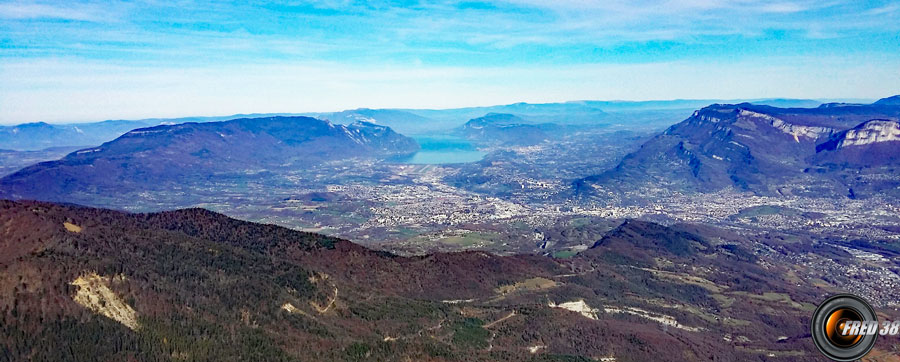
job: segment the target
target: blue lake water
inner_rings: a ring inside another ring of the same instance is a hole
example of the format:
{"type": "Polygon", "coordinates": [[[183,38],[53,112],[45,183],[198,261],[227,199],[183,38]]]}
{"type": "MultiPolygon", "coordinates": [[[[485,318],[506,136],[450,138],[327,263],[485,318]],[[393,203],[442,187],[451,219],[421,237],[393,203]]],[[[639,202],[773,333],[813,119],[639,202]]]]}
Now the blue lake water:
{"type": "Polygon", "coordinates": [[[439,135],[441,136],[415,136],[413,137],[419,144],[421,148],[419,152],[410,157],[398,161],[403,163],[418,164],[445,164],[475,162],[481,160],[487,153],[478,150],[467,140],[459,137],[439,135]]]}

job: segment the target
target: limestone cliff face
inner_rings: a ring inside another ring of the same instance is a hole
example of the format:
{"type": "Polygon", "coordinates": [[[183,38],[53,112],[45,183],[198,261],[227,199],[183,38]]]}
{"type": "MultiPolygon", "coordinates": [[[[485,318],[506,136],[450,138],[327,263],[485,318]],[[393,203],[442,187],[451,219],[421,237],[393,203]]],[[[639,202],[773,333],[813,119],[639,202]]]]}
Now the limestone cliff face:
{"type": "Polygon", "coordinates": [[[888,142],[895,142],[900,141],[900,122],[887,120],[874,120],[864,123],[850,130],[848,130],[841,135],[837,148],[866,145],[875,143],[888,142]]]}
{"type": "MultiPolygon", "coordinates": [[[[638,188],[660,188],[694,192],[714,192],[728,187],[764,195],[781,195],[787,193],[842,196],[852,187],[842,173],[848,167],[854,168],[887,165],[900,162],[900,107],[888,101],[869,105],[853,104],[827,105],[816,108],[781,108],[750,104],[714,104],[696,111],[688,118],[645,143],[639,150],[626,156],[616,168],[575,182],[574,186],[577,192],[601,194],[638,188]]],[[[893,190],[893,185],[885,184],[885,188],[893,190]]]]}
{"type": "Polygon", "coordinates": [[[835,168],[842,167],[867,168],[900,164],[900,122],[896,121],[878,119],[865,122],[851,129],[837,133],[824,142],[817,146],[817,154],[811,159],[815,164],[835,168]]]}

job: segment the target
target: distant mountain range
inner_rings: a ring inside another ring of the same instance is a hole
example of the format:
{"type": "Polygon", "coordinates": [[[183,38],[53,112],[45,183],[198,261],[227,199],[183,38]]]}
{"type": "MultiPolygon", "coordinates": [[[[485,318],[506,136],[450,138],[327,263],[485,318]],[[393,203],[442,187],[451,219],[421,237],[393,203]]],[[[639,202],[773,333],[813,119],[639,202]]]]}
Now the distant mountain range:
{"type": "Polygon", "coordinates": [[[329,120],[339,124],[348,124],[360,121],[376,123],[387,126],[403,134],[421,134],[444,129],[448,126],[440,122],[437,122],[417,114],[402,110],[388,109],[374,109],[360,108],[362,109],[348,110],[332,113],[324,113],[316,114],[316,117],[329,120]]]}
{"type": "Polygon", "coordinates": [[[698,99],[694,100],[627,101],[598,101],[586,100],[555,103],[527,103],[523,102],[505,105],[437,110],[404,109],[404,111],[424,116],[430,119],[441,121],[449,120],[458,122],[462,120],[476,118],[489,113],[497,113],[514,114],[528,121],[537,123],[544,122],[552,122],[560,124],[569,124],[590,123],[605,119],[612,112],[641,112],[650,111],[696,109],[714,103],[738,103],[747,102],[760,105],[764,105],[788,107],[815,107],[823,103],[821,101],[802,99],[754,99],[732,100],[698,99]]]}
{"type": "Polygon", "coordinates": [[[106,121],[102,122],[71,125],[53,125],[42,122],[21,124],[16,126],[0,126],[0,148],[12,150],[25,150],[32,151],[55,147],[79,146],[84,147],[97,145],[115,138],[133,129],[147,126],[149,124],[139,121],[106,121]]]}
{"type": "Polygon", "coordinates": [[[191,123],[136,129],[98,147],[76,151],[57,161],[44,162],[24,169],[0,179],[0,195],[9,198],[24,198],[50,200],[64,200],[70,192],[112,193],[132,189],[152,189],[160,185],[179,182],[189,178],[207,178],[223,174],[236,174],[288,167],[304,167],[328,160],[352,157],[388,157],[413,153],[418,150],[417,142],[386,127],[364,122],[358,122],[345,126],[307,117],[268,117],[239,119],[221,122],[191,123]]]}
{"type": "Polygon", "coordinates": [[[895,96],[869,104],[828,103],[815,108],[781,108],[744,103],[738,104],[716,104],[706,107],[647,142],[637,151],[625,157],[618,166],[602,174],[580,180],[575,184],[576,190],[590,194],[650,186],[675,190],[708,192],[730,187],[767,195],[780,194],[839,195],[859,196],[862,188],[868,193],[885,191],[897,194],[900,183],[892,167],[896,166],[900,152],[898,125],[900,110],[895,96]],[[864,175],[885,174],[891,177],[864,180],[864,175]]]}
{"type": "MultiPolygon", "coordinates": [[[[153,118],[137,120],[112,120],[100,122],[69,124],[27,123],[14,126],[0,126],[0,149],[19,150],[38,150],[51,147],[94,146],[111,140],[133,129],[161,125],[167,125],[191,122],[214,122],[242,118],[255,118],[281,116],[307,116],[330,120],[335,123],[348,124],[358,121],[365,121],[390,127],[400,133],[408,135],[445,132],[463,125],[466,121],[491,113],[501,113],[514,114],[531,123],[553,122],[561,125],[630,122],[646,122],[645,117],[633,117],[635,112],[694,110],[712,103],[739,102],[716,100],[672,100],[668,101],[580,101],[541,104],[523,103],[482,107],[473,107],[450,109],[373,109],[363,108],[338,112],[238,114],[227,116],[165,118],[153,118]],[[629,117],[620,117],[621,113],[633,114],[629,117]]],[[[822,103],[813,100],[772,99],[746,100],[754,104],[790,107],[813,107],[822,103]]]]}
{"type": "MultiPolygon", "coordinates": [[[[421,134],[446,132],[463,126],[467,121],[491,114],[511,114],[521,119],[523,124],[554,123],[560,125],[591,125],[621,123],[638,126],[645,122],[658,127],[664,127],[671,124],[671,117],[723,100],[670,100],[668,101],[576,101],[557,103],[527,103],[523,102],[505,105],[448,109],[360,109],[331,113],[316,113],[311,115],[341,123],[359,120],[366,120],[389,126],[402,134],[421,134]],[[653,119],[662,117],[664,120],[653,119]],[[654,120],[648,123],[648,118],[654,120]],[[665,123],[660,126],[660,121],[665,123]]],[[[760,99],[752,101],[756,104],[763,104],[801,106],[818,106],[821,102],[808,100],[760,99]]]]}
{"type": "Polygon", "coordinates": [[[165,118],[153,118],[137,120],[109,120],[100,122],[69,124],[49,124],[44,122],[28,123],[12,126],[0,126],[0,149],[32,151],[55,147],[84,147],[95,146],[112,140],[133,129],[159,125],[168,125],[192,122],[211,122],[242,118],[254,118],[293,115],[291,114],[238,114],[229,116],[197,117],[165,118]]]}
{"type": "Polygon", "coordinates": [[[894,106],[900,106],[900,95],[897,95],[885,98],[879,100],[874,103],[875,105],[894,106]]]}
{"type": "MultiPolygon", "coordinates": [[[[666,130],[626,157],[613,169],[574,182],[576,192],[592,195],[651,187],[673,191],[708,192],[730,187],[766,195],[807,195],[837,197],[863,197],[884,192],[900,195],[893,167],[898,163],[897,123],[900,113],[897,96],[870,104],[828,103],[812,108],[784,108],[748,103],[711,105],[694,112],[692,116],[666,130]]],[[[418,144],[383,124],[415,127],[439,114],[429,110],[419,115],[403,110],[357,110],[329,114],[347,126],[309,117],[269,117],[157,126],[133,130],[101,146],[79,150],[61,159],[28,167],[0,179],[0,197],[63,201],[69,192],[89,194],[143,189],[190,178],[272,170],[283,166],[301,167],[331,159],[354,157],[384,158],[414,153],[418,144]]],[[[512,113],[491,113],[470,119],[454,131],[482,145],[533,145],[554,137],[566,125],[537,121],[512,113]]],[[[523,104],[496,107],[535,115],[544,112],[604,113],[586,102],[535,105],[523,104]]],[[[805,101],[778,100],[778,104],[809,103],[805,101]]],[[[442,110],[459,115],[472,109],[442,110]]],[[[686,101],[669,101],[675,107],[686,101]]],[[[645,107],[662,107],[658,102],[645,107]]],[[[123,127],[132,123],[111,123],[123,127]]]]}
{"type": "Polygon", "coordinates": [[[496,145],[531,145],[540,143],[551,138],[551,134],[562,130],[559,125],[552,123],[535,123],[529,122],[516,115],[500,113],[490,113],[484,116],[472,119],[458,129],[458,133],[467,138],[481,144],[496,145]]]}

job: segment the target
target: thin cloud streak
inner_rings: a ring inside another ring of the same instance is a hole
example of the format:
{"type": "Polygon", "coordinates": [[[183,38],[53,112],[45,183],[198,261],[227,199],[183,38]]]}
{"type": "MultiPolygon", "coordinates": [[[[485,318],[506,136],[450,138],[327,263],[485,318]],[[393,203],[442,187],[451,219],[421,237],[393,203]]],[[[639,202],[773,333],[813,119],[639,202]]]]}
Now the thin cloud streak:
{"type": "Polygon", "coordinates": [[[22,20],[35,19],[45,19],[66,20],[96,22],[106,22],[113,21],[124,13],[110,10],[111,8],[100,3],[56,3],[50,4],[46,3],[26,2],[9,2],[7,3],[0,3],[0,19],[22,20]]]}

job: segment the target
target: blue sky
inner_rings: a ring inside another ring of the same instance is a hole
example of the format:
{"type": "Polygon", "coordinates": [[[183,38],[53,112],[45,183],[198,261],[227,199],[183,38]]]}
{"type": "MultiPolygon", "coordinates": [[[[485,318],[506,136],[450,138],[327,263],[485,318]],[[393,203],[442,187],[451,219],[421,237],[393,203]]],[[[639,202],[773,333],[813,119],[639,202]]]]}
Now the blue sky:
{"type": "Polygon", "coordinates": [[[51,122],[263,112],[327,111],[361,107],[437,108],[519,102],[544,102],[586,99],[762,98],[767,97],[822,98],[875,98],[900,93],[900,3],[888,1],[832,0],[777,0],[595,1],[561,0],[355,2],[338,0],[262,2],[128,1],[80,1],[46,2],[0,0],[0,123],[51,122]]]}

